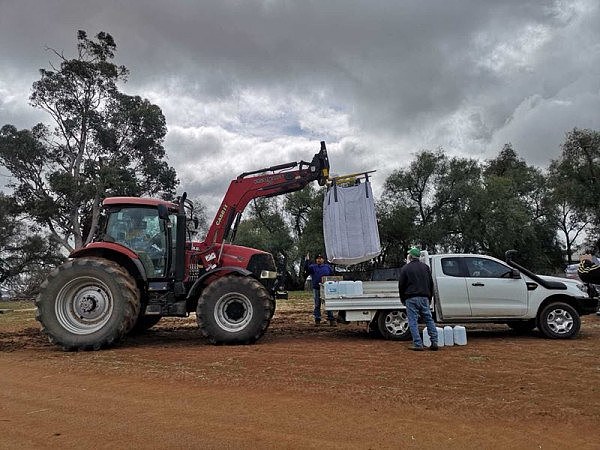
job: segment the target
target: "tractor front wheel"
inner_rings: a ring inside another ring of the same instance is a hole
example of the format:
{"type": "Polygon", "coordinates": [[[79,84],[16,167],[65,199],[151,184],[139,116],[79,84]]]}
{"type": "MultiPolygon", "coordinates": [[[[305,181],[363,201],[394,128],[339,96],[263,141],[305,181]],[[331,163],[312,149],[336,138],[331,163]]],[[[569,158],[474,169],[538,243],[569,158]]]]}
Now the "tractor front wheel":
{"type": "Polygon", "coordinates": [[[270,323],[272,304],[272,298],[264,286],[253,278],[230,275],[216,280],[205,289],[198,302],[197,311],[197,321],[201,332],[212,344],[246,344],[255,342],[262,336],[270,323]]]}

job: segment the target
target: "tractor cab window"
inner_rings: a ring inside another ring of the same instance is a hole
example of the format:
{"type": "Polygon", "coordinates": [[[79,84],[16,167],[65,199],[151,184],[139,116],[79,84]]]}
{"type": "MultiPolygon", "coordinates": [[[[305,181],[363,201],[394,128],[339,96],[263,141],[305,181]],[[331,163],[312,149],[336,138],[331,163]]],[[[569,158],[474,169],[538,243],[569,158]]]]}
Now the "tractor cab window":
{"type": "Polygon", "coordinates": [[[167,236],[164,220],[160,220],[157,210],[153,208],[141,208],[122,208],[109,214],[107,223],[106,234],[116,242],[129,248],[137,254],[145,269],[148,278],[161,277],[165,275],[167,250],[167,236]]]}

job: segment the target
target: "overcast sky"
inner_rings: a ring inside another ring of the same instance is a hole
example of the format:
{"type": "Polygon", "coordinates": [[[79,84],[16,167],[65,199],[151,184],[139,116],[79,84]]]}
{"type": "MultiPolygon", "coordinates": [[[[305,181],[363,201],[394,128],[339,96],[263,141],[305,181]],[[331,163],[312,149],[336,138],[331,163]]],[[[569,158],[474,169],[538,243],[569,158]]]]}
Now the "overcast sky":
{"type": "MultiPolygon", "coordinates": [[[[62,50],[68,58],[75,55],[77,29],[86,30],[90,36],[106,30],[117,42],[117,62],[130,68],[130,81],[121,88],[126,94],[143,96],[162,108],[169,129],[165,144],[169,163],[177,169],[183,190],[207,204],[211,218],[231,179],[242,172],[291,161],[310,160],[322,140],[326,140],[333,172],[340,174],[363,170],[377,170],[373,184],[377,195],[390,170],[406,166],[419,150],[443,148],[450,156],[494,157],[508,141],[528,163],[543,167],[559,156],[565,133],[574,127],[600,130],[600,2],[596,0],[509,1],[391,0],[191,0],[185,1],[143,0],[0,0],[0,123],[27,129],[49,117],[27,105],[32,83],[40,78],[38,70],[54,60],[46,47],[62,50]]],[[[6,171],[0,168],[0,182],[6,179],[6,171]]]]}

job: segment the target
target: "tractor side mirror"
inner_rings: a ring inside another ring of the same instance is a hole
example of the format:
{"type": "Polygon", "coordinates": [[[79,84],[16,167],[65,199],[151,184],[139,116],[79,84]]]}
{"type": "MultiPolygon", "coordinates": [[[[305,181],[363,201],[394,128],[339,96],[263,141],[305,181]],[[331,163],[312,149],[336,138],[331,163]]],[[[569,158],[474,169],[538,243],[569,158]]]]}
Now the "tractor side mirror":
{"type": "Polygon", "coordinates": [[[158,212],[159,218],[165,220],[169,220],[169,214],[168,209],[165,205],[161,204],[159,204],[157,208],[158,208],[158,212]]]}

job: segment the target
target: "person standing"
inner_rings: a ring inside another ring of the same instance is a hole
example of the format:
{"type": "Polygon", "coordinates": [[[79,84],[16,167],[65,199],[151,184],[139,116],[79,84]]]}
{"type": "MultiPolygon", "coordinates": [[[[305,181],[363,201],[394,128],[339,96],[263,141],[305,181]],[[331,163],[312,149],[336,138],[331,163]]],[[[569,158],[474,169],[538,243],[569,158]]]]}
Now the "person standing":
{"type": "MultiPolygon", "coordinates": [[[[313,311],[315,326],[320,325],[321,319],[321,306],[320,285],[324,276],[329,276],[334,274],[332,267],[325,263],[324,257],[320,254],[316,256],[315,263],[311,264],[309,255],[307,253],[305,260],[304,273],[306,277],[311,276],[314,300],[314,311],[313,311]]],[[[327,310],[327,316],[330,326],[337,326],[332,312],[327,310]]]]}
{"type": "Polygon", "coordinates": [[[413,343],[409,348],[415,351],[424,351],[423,343],[418,328],[418,319],[420,315],[424,319],[432,343],[430,349],[435,351],[438,350],[438,336],[436,326],[433,320],[430,308],[430,301],[433,296],[433,281],[430,268],[419,260],[421,253],[418,248],[412,247],[407,256],[407,263],[400,272],[398,288],[401,301],[406,307],[409,325],[413,343]]]}

